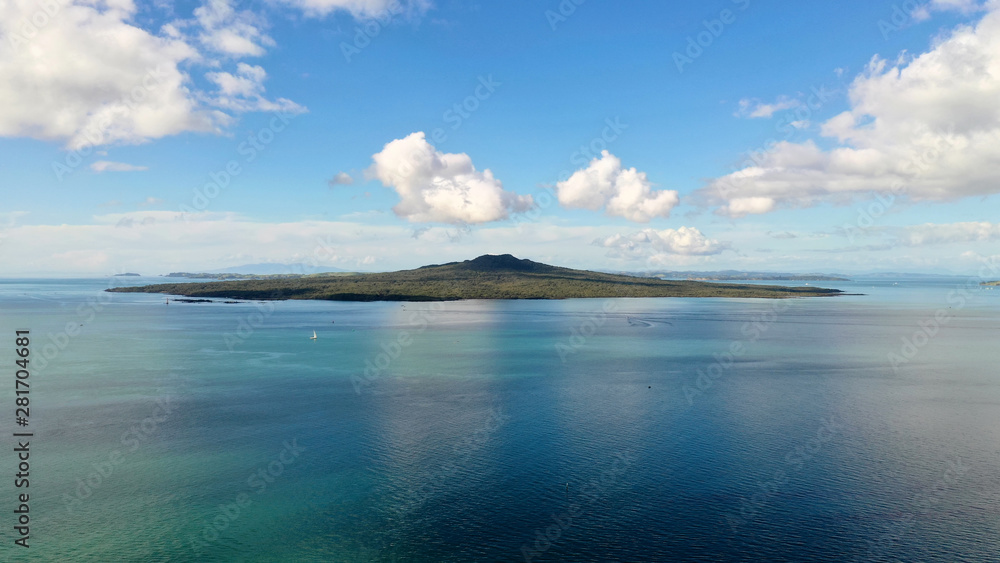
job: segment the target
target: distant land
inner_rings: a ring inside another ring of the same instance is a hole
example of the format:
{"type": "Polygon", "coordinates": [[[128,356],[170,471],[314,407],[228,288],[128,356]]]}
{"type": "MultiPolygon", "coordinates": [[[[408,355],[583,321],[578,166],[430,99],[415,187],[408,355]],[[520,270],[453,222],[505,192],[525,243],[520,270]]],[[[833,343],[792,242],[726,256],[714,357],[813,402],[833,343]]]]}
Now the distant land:
{"type": "Polygon", "coordinates": [[[214,270],[210,270],[204,273],[213,274],[241,274],[264,275],[291,274],[305,275],[312,274],[337,272],[339,273],[348,272],[348,270],[332,267],[320,267],[297,263],[290,264],[278,263],[259,263],[255,264],[249,264],[214,270]]]}
{"type": "Polygon", "coordinates": [[[230,273],[200,273],[174,272],[161,277],[166,277],[192,279],[236,280],[257,280],[280,279],[294,279],[308,277],[341,276],[356,275],[351,272],[330,272],[310,274],[252,274],[230,273]]]}
{"type": "Polygon", "coordinates": [[[915,273],[893,272],[874,272],[860,273],[854,276],[855,279],[861,278],[868,279],[890,279],[894,280],[905,279],[932,279],[955,278],[967,278],[967,276],[944,271],[940,273],[915,273]]]}
{"type": "Polygon", "coordinates": [[[297,263],[293,264],[273,263],[258,263],[202,272],[173,272],[162,277],[197,279],[236,280],[294,278],[317,275],[334,274],[350,274],[354,272],[332,267],[318,267],[297,263]]]}
{"type": "Polygon", "coordinates": [[[694,297],[779,298],[840,295],[842,291],[824,288],[726,284],[696,281],[668,281],[645,277],[619,275],[564,268],[516,258],[506,254],[481,256],[476,259],[395,272],[346,275],[324,275],[227,281],[195,282],[112,288],[110,292],[158,293],[203,298],[210,297],[236,299],[306,299],[348,301],[444,301],[474,299],[546,299],[636,297],[694,297]]]}
{"type": "Polygon", "coordinates": [[[722,271],[654,271],[641,274],[645,276],[669,279],[694,280],[723,280],[784,281],[850,281],[849,278],[826,274],[803,274],[726,270],[722,271]]]}
{"type": "Polygon", "coordinates": [[[987,282],[982,282],[981,286],[982,285],[987,286],[1000,286],[1000,281],[989,281],[987,282]]]}
{"type": "Polygon", "coordinates": [[[121,273],[119,274],[115,274],[114,277],[130,276],[134,276],[137,277],[141,275],[137,273],[121,273]]]}

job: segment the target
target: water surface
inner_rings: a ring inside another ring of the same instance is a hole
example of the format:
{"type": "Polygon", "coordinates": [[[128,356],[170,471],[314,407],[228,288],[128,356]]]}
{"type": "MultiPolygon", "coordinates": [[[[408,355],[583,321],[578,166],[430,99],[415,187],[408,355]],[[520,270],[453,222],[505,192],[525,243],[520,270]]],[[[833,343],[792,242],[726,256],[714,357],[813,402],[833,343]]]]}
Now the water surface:
{"type": "MultiPolygon", "coordinates": [[[[164,296],[103,293],[110,280],[0,280],[0,335],[12,349],[14,329],[32,332],[31,550],[14,549],[9,531],[0,558],[23,561],[845,561],[995,561],[1000,549],[1000,349],[1000,291],[983,290],[956,279],[812,283],[863,295],[791,300],[653,299],[464,302],[429,304],[312,302],[164,304],[164,296]]],[[[13,372],[1,394],[13,432],[13,372]]],[[[3,478],[3,507],[14,502],[12,479],[3,478]]],[[[14,474],[13,456],[4,456],[3,474],[14,474]]],[[[152,283],[155,279],[114,279],[110,283],[152,283]]],[[[15,446],[6,431],[3,448],[15,446]]]]}

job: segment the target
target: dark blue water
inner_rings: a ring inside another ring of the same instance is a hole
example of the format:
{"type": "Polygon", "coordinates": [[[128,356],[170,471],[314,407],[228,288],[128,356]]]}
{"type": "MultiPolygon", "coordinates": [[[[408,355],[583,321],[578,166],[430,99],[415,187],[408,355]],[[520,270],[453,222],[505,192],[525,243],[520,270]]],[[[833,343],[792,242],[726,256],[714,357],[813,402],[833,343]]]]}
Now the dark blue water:
{"type": "MultiPolygon", "coordinates": [[[[0,282],[0,334],[5,364],[12,362],[13,330],[32,330],[32,522],[30,551],[12,547],[11,520],[0,556],[3,560],[65,561],[996,561],[1000,552],[1000,294],[960,279],[816,284],[866,295],[790,300],[657,299],[354,304],[307,302],[165,305],[163,296],[102,293],[110,280],[9,280],[0,282]]],[[[13,459],[3,457],[0,508],[13,511],[13,459]]],[[[1,376],[5,428],[13,432],[13,372],[1,376]]]]}

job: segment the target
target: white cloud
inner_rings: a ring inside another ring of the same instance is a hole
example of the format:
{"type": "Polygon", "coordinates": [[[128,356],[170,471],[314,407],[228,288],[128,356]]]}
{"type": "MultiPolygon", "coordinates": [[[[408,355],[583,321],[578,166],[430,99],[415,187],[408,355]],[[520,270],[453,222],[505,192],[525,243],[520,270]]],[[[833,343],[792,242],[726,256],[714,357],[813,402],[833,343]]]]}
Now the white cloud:
{"type": "Polygon", "coordinates": [[[725,205],[720,208],[722,214],[736,218],[743,217],[749,214],[762,214],[773,210],[776,205],[775,199],[767,197],[742,197],[732,199],[725,205]]]}
{"type": "Polygon", "coordinates": [[[853,234],[869,238],[882,238],[883,242],[871,248],[887,250],[901,246],[912,247],[929,246],[933,245],[987,243],[1000,241],[1000,224],[984,222],[964,222],[945,224],[929,223],[899,227],[875,227],[864,229],[859,229],[853,234]]]}
{"type": "Polygon", "coordinates": [[[735,217],[778,209],[814,206],[826,202],[841,204],[895,187],[911,199],[941,201],[1000,192],[1000,2],[992,2],[991,9],[975,26],[960,26],[918,57],[902,56],[892,64],[876,56],[850,86],[851,109],[822,123],[821,134],[836,145],[826,151],[811,140],[801,143],[780,142],[743,169],[715,180],[696,192],[696,200],[718,207],[718,213],[735,217]]]}
{"type": "Polygon", "coordinates": [[[640,259],[653,259],[657,261],[667,255],[702,256],[719,254],[728,249],[729,245],[707,237],[696,228],[683,226],[678,229],[667,229],[661,230],[647,229],[628,235],[617,234],[594,241],[595,245],[608,248],[608,256],[633,260],[640,259]]]}
{"type": "Polygon", "coordinates": [[[637,171],[635,168],[623,169],[619,159],[605,150],[600,158],[593,159],[588,167],[577,171],[568,179],[557,184],[558,200],[563,207],[596,210],[605,208],[607,215],[622,217],[635,222],[645,223],[656,217],[669,217],[671,211],[679,202],[678,192],[671,190],[654,190],[645,173],[637,171]]]}
{"type": "Polygon", "coordinates": [[[89,272],[100,271],[106,269],[110,261],[108,253],[101,251],[86,249],[55,253],[51,255],[51,259],[60,263],[70,271],[89,272]]]}
{"type": "Polygon", "coordinates": [[[393,208],[396,214],[413,222],[435,222],[476,224],[506,219],[510,213],[527,211],[534,205],[531,196],[523,196],[504,190],[501,182],[487,169],[480,172],[473,165],[471,158],[465,154],[447,154],[439,152],[426,140],[423,132],[416,132],[402,139],[398,139],[386,144],[382,151],[374,155],[369,174],[397,192],[402,200],[393,208]]]}
{"type": "MultiPolygon", "coordinates": [[[[0,212],[0,262],[11,266],[4,272],[10,276],[105,274],[128,271],[154,275],[174,271],[202,271],[258,262],[305,263],[359,270],[368,257],[377,256],[379,270],[393,270],[468,259],[487,253],[509,254],[555,265],[587,269],[624,268],[607,257],[618,242],[620,260],[632,259],[625,269],[660,268],[766,270],[770,271],[857,272],[877,268],[899,271],[939,271],[943,268],[975,272],[980,265],[968,256],[996,254],[996,234],[986,235],[964,247],[953,244],[900,248],[894,252],[855,250],[845,254],[819,250],[780,251],[765,254],[754,251],[718,253],[730,244],[709,239],[690,227],[648,233],[644,238],[637,233],[615,236],[617,231],[613,226],[567,226],[542,220],[517,224],[502,223],[480,226],[466,236],[454,236],[461,227],[437,225],[419,239],[413,239],[413,225],[337,220],[272,223],[225,212],[180,213],[173,211],[142,210],[126,213],[112,213],[96,216],[87,224],[26,224],[23,215],[16,224],[0,212]]],[[[726,237],[753,247],[759,237],[769,240],[766,234],[752,231],[731,231],[726,237]]]]}
{"type": "Polygon", "coordinates": [[[978,0],[930,0],[917,8],[912,15],[916,21],[923,21],[929,19],[932,11],[955,11],[966,14],[972,13],[984,9],[978,0]]]}
{"type": "MultiPolygon", "coordinates": [[[[187,19],[174,20],[155,29],[141,23],[134,0],[3,0],[0,4],[0,132],[0,137],[26,137],[64,143],[67,149],[119,144],[136,144],[187,132],[223,134],[241,113],[263,111],[302,112],[306,109],[283,97],[272,101],[264,96],[265,69],[237,61],[243,57],[260,57],[277,44],[265,31],[269,24],[262,13],[235,9],[233,0],[202,0],[187,19]],[[212,69],[205,76],[218,90],[212,93],[200,89],[200,69],[212,69]]],[[[432,6],[429,0],[283,0],[312,16],[323,16],[340,9],[359,17],[387,17],[421,15],[432,6]]],[[[173,5],[157,5],[171,13],[173,5]]]]}
{"type": "Polygon", "coordinates": [[[186,131],[217,131],[224,121],[223,117],[200,107],[190,96],[187,75],[177,67],[198,58],[198,52],[181,39],[155,35],[130,23],[136,6],[129,0],[87,2],[70,0],[41,27],[24,27],[25,20],[38,13],[45,14],[34,0],[10,0],[0,4],[0,35],[6,36],[0,48],[0,135],[65,141],[69,148],[120,142],[133,143],[186,131]]]}
{"type": "Polygon", "coordinates": [[[769,104],[763,103],[758,100],[744,99],[740,100],[739,104],[739,108],[736,115],[740,117],[753,118],[770,118],[776,112],[794,108],[801,106],[802,104],[799,100],[785,96],[781,96],[773,103],[769,104]]]}
{"type": "Polygon", "coordinates": [[[106,172],[141,171],[148,170],[149,167],[133,165],[125,163],[109,161],[96,161],[89,166],[94,171],[99,173],[106,172]]]}
{"type": "Polygon", "coordinates": [[[240,62],[237,66],[237,73],[219,72],[208,73],[206,77],[218,86],[218,92],[212,103],[219,107],[238,113],[261,111],[272,112],[297,113],[304,113],[305,108],[285,98],[272,101],[265,98],[263,82],[266,78],[266,71],[261,67],[240,62]]]}
{"type": "Polygon", "coordinates": [[[1000,224],[995,224],[988,222],[964,222],[949,224],[925,224],[912,226],[904,228],[897,235],[903,244],[910,246],[919,246],[933,244],[943,244],[977,242],[994,242],[1000,240],[1000,224]]]}
{"type": "Polygon", "coordinates": [[[164,200],[150,196],[143,201],[137,204],[142,207],[159,205],[164,203],[164,200]]]}
{"type": "Polygon", "coordinates": [[[348,11],[357,17],[378,17],[384,20],[384,16],[405,15],[420,15],[427,11],[432,5],[431,0],[281,0],[285,3],[300,9],[308,15],[321,17],[338,10],[344,10],[348,11]]]}
{"type": "Polygon", "coordinates": [[[176,211],[136,211],[134,212],[112,213],[93,216],[93,220],[98,225],[118,225],[123,222],[141,224],[154,224],[152,223],[183,225],[195,225],[200,222],[219,221],[235,221],[240,219],[236,213],[204,212],[187,213],[176,211]]]}
{"type": "MultiPolygon", "coordinates": [[[[155,29],[143,25],[134,0],[2,0],[0,8],[0,137],[24,137],[61,142],[69,149],[118,144],[136,144],[187,132],[225,133],[240,113],[263,111],[305,112],[304,108],[283,97],[273,101],[264,97],[263,83],[266,73],[262,67],[239,63],[235,71],[228,67],[244,57],[260,57],[277,44],[265,31],[269,24],[261,12],[234,9],[234,0],[202,0],[187,19],[174,20],[155,29]],[[200,90],[200,69],[213,69],[205,77],[218,88],[215,93],[200,90]]],[[[431,8],[430,0],[281,0],[311,16],[324,16],[336,11],[346,11],[359,18],[376,17],[383,21],[395,16],[419,16],[431,8]]],[[[157,7],[173,13],[174,5],[156,3],[157,7]]]]}
{"type": "Polygon", "coordinates": [[[257,262],[307,263],[353,269],[372,263],[371,256],[377,256],[381,269],[398,269],[468,259],[487,253],[500,254],[507,253],[559,265],[584,266],[588,256],[599,261],[602,249],[586,244],[596,237],[611,233],[595,227],[560,227],[540,222],[519,225],[497,224],[474,229],[475,236],[456,238],[445,236],[458,230],[453,226],[432,226],[442,243],[432,245],[412,237],[412,225],[373,225],[365,222],[336,220],[332,221],[266,222],[227,212],[180,213],[175,211],[140,211],[96,215],[88,225],[0,225],[0,261],[17,266],[8,275],[106,273],[128,271],[157,275],[174,271],[201,271],[257,262]],[[62,257],[74,259],[70,264],[62,257]],[[91,249],[100,249],[100,256],[91,249]]]}
{"type": "Polygon", "coordinates": [[[341,185],[351,185],[354,183],[354,179],[347,173],[343,172],[340,172],[328,181],[329,187],[335,187],[341,185]]]}
{"type": "Polygon", "coordinates": [[[799,236],[791,232],[777,232],[767,231],[766,235],[776,239],[795,239],[799,236]]]}
{"type": "Polygon", "coordinates": [[[51,15],[35,0],[10,0],[0,3],[0,77],[0,136],[25,137],[63,142],[68,149],[115,144],[135,144],[186,132],[223,133],[235,120],[235,114],[251,111],[305,111],[289,100],[270,101],[264,97],[263,80],[267,76],[262,67],[238,63],[234,72],[222,70],[240,57],[261,55],[275,42],[262,32],[263,18],[245,11],[235,12],[227,0],[206,0],[206,4],[194,10],[194,19],[173,21],[157,30],[145,29],[137,21],[134,0],[62,0],[49,4],[51,15]],[[206,76],[219,88],[215,94],[199,90],[191,76],[199,67],[215,69],[206,76]]]}
{"type": "Polygon", "coordinates": [[[265,47],[275,47],[275,41],[261,30],[266,24],[263,18],[249,11],[236,11],[228,0],[206,0],[204,5],[194,10],[194,15],[202,30],[199,34],[200,41],[212,50],[232,56],[262,56],[265,52],[265,47]]]}
{"type": "Polygon", "coordinates": [[[29,214],[27,211],[11,211],[7,212],[0,212],[0,228],[9,228],[15,226],[20,218],[29,214]]]}

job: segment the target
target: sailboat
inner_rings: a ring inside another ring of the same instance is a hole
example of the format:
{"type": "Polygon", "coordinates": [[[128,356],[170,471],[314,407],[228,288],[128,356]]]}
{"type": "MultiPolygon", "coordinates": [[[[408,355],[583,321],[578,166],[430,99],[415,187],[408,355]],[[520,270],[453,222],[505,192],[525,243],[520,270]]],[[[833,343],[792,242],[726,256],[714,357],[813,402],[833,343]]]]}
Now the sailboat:
{"type": "Polygon", "coordinates": [[[313,331],[313,336],[309,338],[312,340],[316,340],[318,338],[317,335],[315,331],[313,331]]]}

